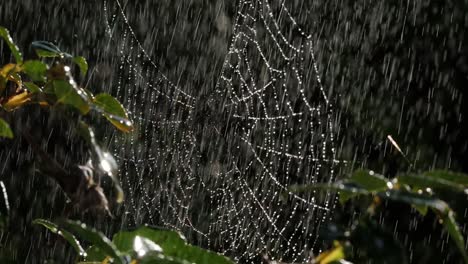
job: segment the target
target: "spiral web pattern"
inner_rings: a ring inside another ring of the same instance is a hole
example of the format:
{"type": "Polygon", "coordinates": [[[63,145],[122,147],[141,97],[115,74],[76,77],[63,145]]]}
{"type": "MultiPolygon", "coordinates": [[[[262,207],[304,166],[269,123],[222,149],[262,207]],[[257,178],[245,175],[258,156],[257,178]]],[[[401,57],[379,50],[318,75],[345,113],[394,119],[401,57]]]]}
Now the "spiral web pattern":
{"type": "Polygon", "coordinates": [[[114,135],[112,139],[115,144],[114,152],[122,164],[121,181],[127,195],[124,221],[133,224],[153,224],[178,230],[194,242],[218,251],[244,262],[253,262],[261,254],[269,254],[271,258],[303,261],[309,259],[311,250],[320,250],[320,239],[317,232],[322,224],[329,219],[335,204],[335,197],[329,193],[294,194],[288,190],[293,184],[329,183],[334,180],[337,161],[334,145],[334,114],[329,96],[320,79],[313,46],[313,38],[298,24],[288,8],[287,1],[254,1],[242,0],[237,3],[237,16],[233,24],[233,35],[221,73],[213,90],[207,97],[198,97],[197,92],[180,87],[167,78],[137,38],[126,15],[125,7],[118,0],[104,3],[105,19],[111,45],[118,49],[119,59],[116,71],[119,75],[113,91],[129,110],[138,130],[130,136],[114,135]]]}

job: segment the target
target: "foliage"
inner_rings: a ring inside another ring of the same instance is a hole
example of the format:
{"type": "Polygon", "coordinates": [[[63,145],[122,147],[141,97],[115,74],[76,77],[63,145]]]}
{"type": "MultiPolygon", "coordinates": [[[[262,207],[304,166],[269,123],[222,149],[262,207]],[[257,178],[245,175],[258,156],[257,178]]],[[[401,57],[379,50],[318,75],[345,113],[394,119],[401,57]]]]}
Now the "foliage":
{"type": "Polygon", "coordinates": [[[158,229],[145,226],[140,227],[132,231],[120,231],[114,235],[112,241],[107,238],[104,234],[79,222],[67,220],[56,224],[44,219],[36,219],[34,222],[43,226],[52,232],[61,236],[73,246],[83,261],[78,263],[108,263],[110,262],[119,264],[126,263],[149,263],[182,264],[192,263],[203,264],[230,264],[234,263],[221,255],[193,246],[187,244],[183,236],[174,231],[158,229]],[[78,239],[72,233],[91,244],[87,250],[83,250],[78,239]]]}
{"type": "Polygon", "coordinates": [[[395,239],[394,235],[383,229],[372,217],[383,203],[383,201],[388,200],[407,204],[411,206],[424,216],[431,210],[436,216],[454,242],[465,263],[468,263],[468,257],[465,247],[465,242],[458,223],[457,223],[454,210],[439,196],[440,192],[447,191],[465,193],[468,189],[468,175],[441,170],[412,174],[406,174],[400,175],[390,180],[372,171],[357,170],[349,179],[329,185],[314,185],[293,187],[291,191],[304,192],[316,190],[334,190],[339,192],[342,205],[353,198],[367,197],[371,198],[367,204],[367,210],[349,230],[341,229],[336,226],[332,226],[326,232],[327,236],[335,240],[335,246],[329,251],[323,253],[315,260],[321,264],[330,263],[330,261],[340,260],[346,257],[353,259],[359,259],[358,255],[351,249],[360,250],[360,255],[364,254],[367,259],[387,263],[407,263],[407,259],[403,252],[401,243],[395,239]]]}
{"type": "Polygon", "coordinates": [[[0,35],[8,45],[17,63],[8,63],[0,68],[0,137],[12,139],[16,133],[25,138],[43,164],[48,164],[41,171],[58,181],[62,188],[78,203],[84,204],[88,207],[100,207],[107,210],[107,202],[99,186],[99,179],[97,185],[90,176],[85,174],[86,166],[93,171],[99,170],[113,179],[117,190],[117,201],[121,202],[123,198],[123,193],[114,174],[117,166],[112,155],[102,149],[95,138],[92,128],[82,119],[92,111],[105,118],[119,130],[125,132],[132,132],[133,126],[124,107],[115,98],[103,92],[95,96],[89,89],[79,86],[74,79],[72,74],[73,64],[79,68],[81,75],[85,76],[88,69],[88,64],[85,58],[72,55],[62,51],[54,44],[44,41],[33,41],[32,46],[41,60],[24,60],[21,52],[12,39],[7,29],[0,27],[0,35]],[[87,166],[77,165],[82,171],[81,175],[66,175],[66,169],[38,146],[35,138],[31,136],[32,131],[26,131],[21,127],[15,132],[8,122],[14,122],[13,114],[29,105],[37,105],[51,113],[55,112],[68,113],[66,118],[70,120],[78,120],[80,135],[94,154],[92,159],[87,166]],[[91,203],[83,202],[86,198],[83,193],[88,194],[89,199],[95,199],[91,203]],[[80,186],[85,189],[80,191],[80,186]]]}

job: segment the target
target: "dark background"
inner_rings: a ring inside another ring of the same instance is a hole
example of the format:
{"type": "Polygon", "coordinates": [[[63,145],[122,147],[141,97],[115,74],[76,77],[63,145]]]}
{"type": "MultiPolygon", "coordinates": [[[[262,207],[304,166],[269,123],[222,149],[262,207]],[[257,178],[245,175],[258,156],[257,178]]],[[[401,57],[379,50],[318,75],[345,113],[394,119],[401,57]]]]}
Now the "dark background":
{"type": "MultiPolygon", "coordinates": [[[[287,3],[298,22],[313,38],[322,82],[333,102],[334,125],[338,158],[348,162],[338,167],[338,177],[345,177],[353,168],[362,167],[373,169],[390,177],[411,167],[385,138],[391,134],[406,154],[416,171],[437,168],[447,168],[468,173],[467,132],[468,44],[466,31],[468,27],[468,1],[427,0],[401,1],[394,0],[382,1],[359,0],[351,1],[328,0],[324,1],[291,1],[287,3]]],[[[147,1],[122,2],[135,35],[159,69],[148,74],[158,79],[165,78],[196,97],[197,106],[186,124],[198,138],[209,137],[206,127],[217,127],[226,131],[235,131],[225,120],[224,110],[219,111],[207,102],[212,98],[233,33],[232,28],[239,6],[235,1],[147,1]]],[[[119,91],[119,44],[126,43],[123,34],[125,27],[115,2],[109,0],[105,16],[103,2],[67,1],[3,0],[0,4],[0,24],[8,29],[27,57],[33,55],[29,45],[34,40],[48,40],[54,42],[65,51],[87,57],[92,74],[89,79],[81,80],[98,91],[108,91],[119,96],[133,113],[139,108],[124,100],[133,96],[145,96],[119,91]],[[106,34],[106,18],[115,28],[114,42],[106,34]]],[[[408,248],[408,256],[412,252],[411,241],[421,241],[437,249],[430,254],[423,250],[418,256],[429,255],[434,263],[456,263],[458,257],[451,250],[452,245],[443,237],[432,219],[422,219],[417,229],[410,226],[412,216],[409,209],[396,205],[385,217],[389,223],[397,216],[406,216],[406,220],[398,224],[397,233],[408,248]]],[[[119,228],[147,222],[150,215],[124,215],[125,208],[116,210],[118,220],[107,226],[106,232],[119,228]]],[[[153,121],[158,122],[174,115],[181,118],[188,114],[174,106],[169,108],[162,107],[153,121]]],[[[208,244],[195,234],[191,234],[189,240],[216,250],[224,248],[222,244],[208,244]]],[[[11,60],[6,45],[1,44],[0,62],[4,63],[11,60]]],[[[205,164],[214,161],[206,154],[200,146],[200,155],[206,155],[205,164]]],[[[153,215],[153,224],[162,225],[160,217],[153,215]]],[[[458,214],[459,221],[466,222],[466,215],[458,214]]],[[[151,67],[147,61],[142,60],[143,69],[151,67]]],[[[119,155],[125,156],[125,149],[117,149],[119,155]]],[[[127,162],[123,165],[130,171],[133,165],[127,162]]],[[[162,89],[171,89],[165,80],[162,89]]],[[[101,134],[108,135],[110,130],[106,127],[101,134]]],[[[163,134],[175,133],[168,128],[163,134]]],[[[132,191],[147,192],[136,187],[132,191]]],[[[8,172],[3,172],[1,177],[8,177],[8,172]]],[[[137,80],[126,80],[133,84],[137,80]]],[[[239,255],[234,251],[228,254],[239,255]]]]}

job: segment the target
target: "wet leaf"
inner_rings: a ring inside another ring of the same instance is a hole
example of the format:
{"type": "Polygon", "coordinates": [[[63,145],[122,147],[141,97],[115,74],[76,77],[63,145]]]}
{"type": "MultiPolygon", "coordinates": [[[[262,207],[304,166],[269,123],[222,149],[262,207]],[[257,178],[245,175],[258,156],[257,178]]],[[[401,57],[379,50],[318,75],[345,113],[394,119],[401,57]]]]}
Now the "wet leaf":
{"type": "Polygon", "coordinates": [[[3,202],[1,202],[0,213],[0,230],[2,230],[8,223],[8,219],[10,212],[10,207],[8,195],[6,188],[3,181],[0,181],[0,188],[1,196],[0,200],[3,202]]]}
{"type": "Polygon", "coordinates": [[[107,256],[109,256],[114,259],[114,263],[122,264],[125,263],[121,253],[116,247],[105,235],[98,231],[93,228],[88,227],[84,224],[80,222],[76,221],[67,220],[60,225],[67,230],[75,234],[81,238],[89,242],[101,251],[107,256]]]}
{"type": "Polygon", "coordinates": [[[114,235],[113,241],[119,250],[128,253],[134,252],[135,248],[134,245],[134,241],[137,236],[145,238],[160,246],[163,255],[174,259],[186,261],[190,263],[205,264],[213,263],[222,264],[232,264],[234,263],[222,255],[187,244],[184,238],[179,233],[172,231],[151,228],[146,226],[144,226],[132,231],[122,231],[114,235]]]}
{"type": "Polygon", "coordinates": [[[442,217],[443,225],[446,230],[454,241],[459,251],[462,256],[465,263],[468,263],[468,255],[465,248],[465,243],[463,235],[461,231],[457,222],[456,222],[454,214],[452,210],[449,211],[449,212],[442,217]]]}
{"type": "Polygon", "coordinates": [[[3,137],[11,139],[14,137],[13,133],[9,125],[4,119],[0,118],[0,137],[3,137]]]}
{"type": "Polygon", "coordinates": [[[120,102],[110,95],[108,94],[102,93],[97,95],[96,95],[94,99],[94,103],[97,107],[103,114],[115,127],[124,132],[129,132],[133,130],[133,126],[132,122],[128,118],[128,116],[124,108],[120,103],[120,102]]]}
{"type": "Polygon", "coordinates": [[[30,77],[32,81],[37,82],[45,82],[46,80],[46,73],[48,69],[48,68],[46,64],[40,61],[36,60],[30,60],[23,63],[22,67],[23,71],[30,77]]]}
{"type": "Polygon", "coordinates": [[[331,249],[322,253],[316,258],[314,263],[322,264],[326,264],[333,263],[340,260],[344,259],[345,257],[343,246],[339,243],[335,241],[334,246],[335,247],[331,249]]]}
{"type": "Polygon", "coordinates": [[[32,93],[35,93],[42,92],[42,89],[38,86],[32,82],[24,82],[23,84],[28,91],[32,93]]]}
{"type": "Polygon", "coordinates": [[[141,258],[148,254],[155,252],[160,253],[162,252],[162,248],[158,245],[152,241],[144,237],[139,236],[135,236],[133,244],[133,250],[137,255],[140,259],[141,258]]]}
{"type": "Polygon", "coordinates": [[[455,184],[459,184],[468,187],[468,175],[466,174],[442,170],[433,170],[435,171],[430,171],[422,173],[421,175],[427,177],[439,179],[454,183],[455,184]]]}
{"type": "Polygon", "coordinates": [[[441,177],[433,177],[422,175],[402,175],[397,177],[398,182],[401,183],[406,184],[413,187],[413,188],[422,189],[430,188],[435,189],[447,189],[451,190],[464,191],[465,187],[461,184],[455,183],[457,182],[447,180],[441,177]]]}
{"type": "Polygon", "coordinates": [[[17,64],[21,64],[23,61],[22,55],[19,49],[13,41],[13,40],[10,35],[8,30],[5,28],[0,26],[0,37],[2,37],[9,47],[12,53],[15,58],[17,64]]]}
{"type": "Polygon", "coordinates": [[[62,80],[53,81],[53,85],[55,94],[58,102],[72,106],[79,110],[83,114],[87,114],[90,109],[88,102],[84,98],[84,93],[74,88],[73,85],[66,81],[62,80]]]}
{"type": "Polygon", "coordinates": [[[83,248],[80,243],[74,235],[67,231],[61,228],[56,224],[50,221],[43,219],[34,219],[33,224],[41,225],[46,228],[52,232],[61,236],[70,243],[70,244],[76,251],[78,253],[82,256],[85,256],[86,254],[83,248]]]}
{"type": "Polygon", "coordinates": [[[388,189],[390,185],[389,181],[384,177],[372,171],[362,170],[358,170],[353,173],[353,174],[349,180],[351,182],[357,184],[365,189],[370,192],[376,191],[380,191],[388,189]]]}
{"type": "Polygon", "coordinates": [[[9,98],[5,104],[3,104],[3,108],[8,111],[11,111],[18,108],[31,101],[32,94],[28,93],[25,89],[23,92],[15,95],[9,98]]]}
{"type": "Polygon", "coordinates": [[[382,198],[404,203],[415,206],[421,206],[431,208],[443,212],[450,210],[450,209],[447,203],[437,198],[426,195],[397,190],[387,190],[389,191],[378,193],[377,195],[382,198]]]}
{"type": "Polygon", "coordinates": [[[62,52],[56,45],[50,42],[46,41],[33,41],[31,45],[39,57],[71,57],[71,55],[67,53],[62,52]]]}
{"type": "Polygon", "coordinates": [[[80,69],[81,74],[84,76],[85,76],[88,70],[88,64],[85,58],[80,56],[73,57],[73,62],[77,64],[80,69]]]}

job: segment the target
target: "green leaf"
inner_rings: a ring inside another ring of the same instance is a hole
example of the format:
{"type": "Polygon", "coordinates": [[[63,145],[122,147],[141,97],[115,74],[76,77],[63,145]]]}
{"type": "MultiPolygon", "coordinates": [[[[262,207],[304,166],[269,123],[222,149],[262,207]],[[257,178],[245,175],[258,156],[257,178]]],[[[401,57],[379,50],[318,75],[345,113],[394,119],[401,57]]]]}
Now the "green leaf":
{"type": "Polygon", "coordinates": [[[61,103],[70,105],[74,107],[79,110],[83,114],[87,114],[91,108],[88,103],[85,99],[85,94],[82,90],[77,89],[69,82],[62,80],[53,81],[54,92],[57,98],[57,101],[61,103]]]}
{"type": "Polygon", "coordinates": [[[296,186],[292,186],[288,189],[292,192],[295,193],[309,192],[318,190],[321,191],[339,191],[339,197],[340,203],[344,204],[348,200],[354,197],[361,195],[369,195],[370,193],[369,191],[359,186],[355,186],[348,183],[336,183],[332,184],[316,184],[296,186]]]}
{"type": "Polygon", "coordinates": [[[22,67],[23,69],[26,74],[30,77],[32,81],[37,82],[45,82],[46,80],[46,73],[48,68],[46,64],[40,61],[36,60],[30,60],[23,63],[22,67]]]}
{"type": "Polygon", "coordinates": [[[15,58],[17,64],[19,64],[23,62],[22,54],[21,53],[19,49],[13,41],[13,40],[10,35],[8,30],[5,28],[0,26],[0,37],[2,37],[5,41],[9,47],[12,53],[15,58]]]}
{"type": "Polygon", "coordinates": [[[133,130],[133,126],[132,122],[128,118],[128,116],[124,108],[120,103],[120,102],[110,95],[105,93],[102,93],[95,96],[94,100],[94,104],[96,105],[98,111],[102,112],[103,114],[115,127],[124,132],[129,132],[133,130]]]}
{"type": "Polygon", "coordinates": [[[61,228],[56,224],[50,221],[43,219],[34,219],[33,224],[41,225],[43,226],[52,232],[61,236],[70,243],[75,250],[81,255],[79,256],[85,256],[86,254],[80,243],[73,234],[61,228]]]}
{"type": "Polygon", "coordinates": [[[397,177],[398,182],[401,183],[406,184],[415,188],[420,189],[432,188],[433,189],[446,189],[459,191],[463,192],[466,188],[461,184],[457,183],[454,181],[450,181],[445,179],[441,177],[434,177],[428,176],[421,174],[423,175],[402,175],[397,177]]]}
{"type": "Polygon", "coordinates": [[[349,182],[354,183],[362,187],[368,191],[370,192],[379,191],[385,190],[389,188],[391,185],[387,179],[381,175],[377,174],[372,171],[362,170],[358,170],[353,173],[353,174],[349,180],[349,182]]]}
{"type": "Polygon", "coordinates": [[[34,93],[42,92],[42,89],[38,86],[32,82],[24,82],[23,84],[29,92],[34,93]]]}
{"type": "Polygon", "coordinates": [[[88,70],[88,64],[85,58],[80,56],[73,57],[73,62],[77,64],[80,69],[82,75],[85,76],[88,70]]]}
{"type": "Polygon", "coordinates": [[[335,241],[334,246],[335,247],[327,251],[323,252],[319,255],[317,257],[314,261],[314,263],[321,264],[327,264],[334,263],[337,261],[343,260],[345,257],[344,249],[342,245],[338,242],[335,241]]]}
{"type": "Polygon", "coordinates": [[[9,125],[4,119],[0,118],[0,137],[5,137],[11,139],[14,137],[13,133],[9,125]]]}
{"type": "Polygon", "coordinates": [[[443,225],[444,227],[450,235],[452,239],[453,239],[463,258],[465,263],[468,263],[468,255],[465,249],[465,243],[464,238],[456,221],[452,210],[449,211],[449,212],[442,217],[443,225]]]}
{"type": "Polygon", "coordinates": [[[44,41],[33,41],[31,45],[39,57],[72,57],[70,54],[63,52],[54,44],[50,42],[44,41]]]}
{"type": "Polygon", "coordinates": [[[447,212],[450,208],[447,203],[437,198],[422,194],[414,193],[398,190],[390,190],[383,192],[376,194],[382,198],[404,203],[415,206],[425,206],[436,210],[442,212],[447,212]]]}
{"type": "Polygon", "coordinates": [[[428,177],[440,179],[457,184],[464,185],[462,186],[468,187],[468,175],[466,174],[442,170],[433,170],[435,171],[430,171],[422,173],[423,176],[428,177]]]}
{"type": "Polygon", "coordinates": [[[107,256],[100,248],[94,245],[93,245],[87,249],[86,252],[86,261],[91,262],[96,261],[100,263],[104,260],[107,256]]]}
{"type": "Polygon", "coordinates": [[[162,248],[158,245],[152,241],[144,237],[138,235],[134,237],[133,244],[133,251],[137,254],[138,258],[141,258],[149,254],[154,253],[160,253],[162,252],[162,248]]]}
{"type": "Polygon", "coordinates": [[[109,257],[113,258],[114,262],[121,264],[125,263],[121,253],[116,247],[105,235],[98,231],[93,228],[88,227],[84,224],[80,222],[76,221],[67,220],[60,225],[70,231],[76,234],[83,239],[89,242],[109,257]]]}
{"type": "Polygon", "coordinates": [[[131,253],[135,251],[135,245],[134,241],[137,236],[145,238],[160,246],[163,255],[169,257],[182,261],[186,261],[190,263],[205,264],[215,263],[220,264],[232,264],[234,263],[225,257],[225,256],[187,244],[184,238],[177,232],[165,230],[155,229],[145,226],[144,226],[132,231],[122,231],[114,235],[113,241],[119,250],[126,253],[131,253]]]}

